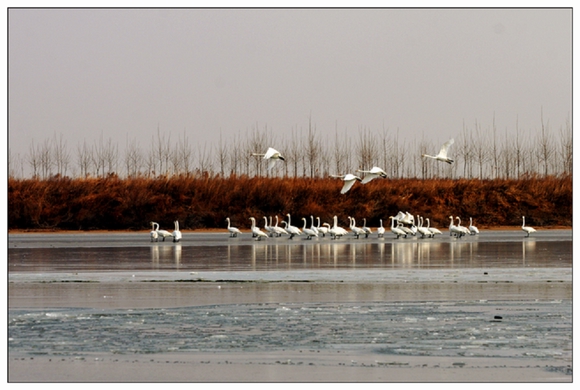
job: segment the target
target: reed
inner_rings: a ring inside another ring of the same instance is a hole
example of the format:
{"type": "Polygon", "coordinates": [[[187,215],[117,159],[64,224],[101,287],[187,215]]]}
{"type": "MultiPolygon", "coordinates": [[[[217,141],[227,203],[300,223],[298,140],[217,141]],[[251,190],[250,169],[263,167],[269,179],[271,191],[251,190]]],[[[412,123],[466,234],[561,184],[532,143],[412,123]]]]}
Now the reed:
{"type": "Polygon", "coordinates": [[[525,215],[527,224],[538,226],[572,226],[572,176],[568,175],[542,177],[530,176],[518,179],[377,179],[365,185],[358,183],[346,194],[340,195],[341,180],[326,178],[294,178],[233,176],[228,178],[205,175],[198,176],[184,175],[151,178],[141,177],[122,178],[112,175],[100,178],[8,179],[8,229],[125,230],[147,230],[151,219],[171,229],[174,220],[179,220],[182,230],[225,227],[225,218],[230,217],[233,225],[243,228],[250,227],[249,217],[254,216],[260,225],[263,216],[278,215],[282,220],[289,212],[294,222],[305,216],[310,222],[310,214],[321,218],[322,222],[330,222],[335,214],[342,225],[347,224],[347,216],[353,216],[359,221],[366,217],[368,226],[379,226],[379,219],[388,222],[388,216],[397,214],[399,210],[430,218],[432,225],[442,227],[448,226],[449,215],[459,216],[465,221],[471,216],[479,227],[516,226],[521,225],[521,216],[525,215]]]}

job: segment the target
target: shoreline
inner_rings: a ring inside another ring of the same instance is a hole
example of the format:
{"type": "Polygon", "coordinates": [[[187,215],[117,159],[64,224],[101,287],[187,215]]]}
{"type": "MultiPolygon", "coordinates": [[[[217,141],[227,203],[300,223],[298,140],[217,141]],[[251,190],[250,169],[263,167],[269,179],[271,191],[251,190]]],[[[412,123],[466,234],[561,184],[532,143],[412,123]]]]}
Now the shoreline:
{"type": "MultiPolygon", "coordinates": [[[[57,234],[89,234],[93,233],[97,234],[108,233],[146,233],[150,232],[150,229],[142,230],[131,230],[127,229],[113,230],[105,230],[101,229],[89,230],[68,230],[46,229],[8,229],[8,234],[24,234],[28,233],[57,234]]],[[[181,229],[182,232],[193,233],[225,233],[229,234],[226,228],[209,228],[205,229],[196,229],[192,230],[186,229],[181,229]]],[[[480,230],[484,229],[490,231],[507,231],[520,230],[521,226],[494,226],[490,227],[482,226],[479,227],[480,230]]],[[[560,226],[556,225],[536,228],[542,230],[572,230],[573,226],[560,226]]],[[[244,233],[251,233],[251,229],[239,228],[244,233]]],[[[372,229],[376,231],[377,227],[370,227],[372,229]]]]}

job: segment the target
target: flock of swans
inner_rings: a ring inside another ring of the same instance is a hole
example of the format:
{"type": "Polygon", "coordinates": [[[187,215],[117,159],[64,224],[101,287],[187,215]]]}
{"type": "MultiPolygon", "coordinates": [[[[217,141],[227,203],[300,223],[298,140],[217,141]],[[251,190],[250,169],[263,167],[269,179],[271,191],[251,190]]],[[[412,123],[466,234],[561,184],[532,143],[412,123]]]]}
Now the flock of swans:
{"type": "MultiPolygon", "coordinates": [[[[295,236],[303,236],[309,240],[315,238],[324,237],[328,234],[333,240],[348,235],[348,231],[338,225],[337,216],[333,216],[333,226],[328,223],[320,224],[320,218],[316,217],[318,225],[314,226],[314,216],[310,216],[311,224],[308,228],[306,218],[302,218],[303,225],[301,229],[291,224],[291,216],[287,213],[288,221],[283,220],[284,227],[278,227],[278,215],[275,216],[275,225],[272,225],[272,216],[269,221],[264,215],[264,231],[258,228],[254,217],[250,217],[252,236],[258,240],[270,237],[280,237],[287,234],[291,240],[295,236]]],[[[432,238],[442,233],[439,229],[430,226],[430,220],[417,215],[417,221],[411,213],[399,211],[396,216],[390,216],[391,222],[390,230],[398,240],[401,236],[405,238],[418,235],[422,238],[432,238]],[[426,222],[426,226],[422,225],[426,222]]],[[[386,171],[376,166],[369,170],[356,170],[364,174],[364,178],[350,173],[343,175],[329,175],[335,178],[339,178],[344,181],[341,194],[348,192],[358,180],[363,184],[368,183],[376,178],[387,178],[386,171]]],[[[469,227],[461,226],[461,218],[450,216],[449,234],[458,238],[468,235],[480,234],[478,228],[472,224],[471,217],[469,227]],[[457,225],[453,222],[457,219],[457,225]]],[[[151,241],[158,241],[160,237],[164,242],[166,237],[172,237],[174,242],[180,242],[182,237],[178,221],[174,221],[175,228],[172,234],[166,230],[159,230],[159,223],[151,222],[152,229],[150,233],[151,241]]],[[[281,153],[270,146],[265,153],[252,153],[253,156],[261,156],[264,160],[268,160],[268,172],[272,169],[278,160],[285,161],[281,153]]],[[[363,218],[363,227],[357,227],[355,218],[348,216],[350,232],[358,239],[362,234],[366,239],[373,233],[372,229],[366,226],[366,219],[363,218]]],[[[443,144],[437,156],[422,154],[422,156],[451,164],[455,161],[447,156],[449,148],[454,142],[452,138],[443,144]]],[[[243,233],[238,228],[231,226],[230,219],[226,218],[228,230],[231,238],[243,233]]],[[[525,225],[525,217],[521,216],[523,220],[522,229],[528,236],[537,231],[533,228],[525,225]]],[[[384,237],[385,229],[381,218],[380,225],[376,231],[378,237],[384,237]]]]}
{"type": "MultiPolygon", "coordinates": [[[[286,234],[291,240],[296,236],[303,236],[307,240],[328,236],[332,239],[337,239],[349,235],[349,231],[357,240],[362,236],[367,238],[376,232],[378,238],[383,238],[386,232],[382,218],[379,226],[374,233],[372,228],[366,226],[366,218],[363,218],[363,227],[357,226],[355,218],[348,215],[349,225],[349,230],[338,226],[338,219],[336,214],[333,218],[333,225],[327,222],[322,224],[320,217],[316,217],[317,225],[314,224],[314,216],[310,215],[310,227],[306,218],[302,218],[303,225],[301,229],[291,224],[291,214],[287,213],[288,220],[281,221],[284,227],[278,226],[279,220],[276,214],[274,226],[272,217],[268,218],[264,215],[264,230],[258,227],[254,217],[250,217],[252,237],[258,240],[270,237],[281,237],[286,234]]],[[[430,219],[417,215],[417,219],[411,213],[399,211],[398,215],[388,217],[391,221],[390,230],[394,235],[396,239],[413,237],[426,238],[433,238],[437,235],[443,234],[439,229],[430,226],[430,219]]],[[[155,222],[150,222],[151,226],[150,237],[151,242],[158,242],[160,237],[163,241],[170,236],[174,242],[181,242],[182,234],[179,228],[179,223],[176,219],[174,223],[174,231],[170,232],[166,230],[159,229],[159,224],[155,222]]],[[[462,226],[460,217],[450,216],[449,235],[458,238],[468,235],[476,235],[480,233],[478,228],[473,225],[473,220],[470,216],[470,223],[468,227],[462,226]],[[457,225],[453,221],[457,219],[457,225]]],[[[226,218],[227,228],[231,238],[242,234],[241,230],[231,225],[230,218],[226,218]]],[[[525,217],[522,216],[523,223],[521,228],[528,237],[537,230],[532,227],[525,226],[525,217]]]]}
{"type": "MultiPolygon", "coordinates": [[[[375,166],[369,170],[363,170],[359,169],[356,171],[364,174],[363,178],[355,174],[349,173],[342,175],[330,175],[331,177],[340,179],[344,181],[344,183],[340,193],[344,194],[350,190],[357,181],[365,184],[376,178],[387,178],[387,173],[379,167],[375,166]]],[[[270,146],[265,153],[252,153],[252,156],[261,156],[264,160],[268,160],[268,166],[267,170],[270,171],[275,165],[278,160],[286,161],[285,160],[281,153],[270,146]]],[[[442,146],[439,153],[435,156],[424,154],[422,156],[451,164],[455,161],[447,156],[449,147],[454,143],[454,139],[452,138],[442,146]]]]}
{"type": "MultiPolygon", "coordinates": [[[[338,216],[333,216],[333,225],[326,223],[321,224],[320,217],[316,217],[317,225],[314,224],[315,217],[310,215],[310,227],[306,218],[302,218],[303,225],[301,229],[291,224],[291,214],[286,214],[288,220],[281,221],[284,227],[278,226],[279,220],[276,214],[274,226],[272,217],[263,216],[264,222],[263,230],[257,226],[255,217],[250,217],[252,237],[258,240],[270,237],[279,237],[286,235],[291,239],[296,236],[303,236],[307,240],[328,236],[332,239],[338,239],[351,233],[357,240],[363,235],[366,239],[374,233],[372,228],[366,226],[366,218],[363,218],[363,227],[357,227],[355,217],[348,216],[349,224],[349,230],[338,226],[338,216]]],[[[390,216],[391,221],[390,230],[394,235],[396,239],[413,237],[426,238],[433,238],[437,235],[443,234],[439,229],[430,226],[430,219],[417,215],[417,220],[411,213],[399,211],[396,216],[390,216]]],[[[474,225],[471,216],[469,226],[462,226],[460,217],[450,216],[449,235],[458,238],[468,235],[474,236],[480,233],[479,229],[474,225]]],[[[227,226],[231,238],[236,237],[242,233],[238,228],[231,226],[230,218],[226,218],[227,226]]],[[[382,219],[380,219],[380,225],[376,230],[377,238],[383,238],[386,232],[382,219]]],[[[537,232],[534,228],[525,225],[525,216],[523,218],[522,230],[528,234],[524,237],[529,237],[530,233],[537,232]]]]}

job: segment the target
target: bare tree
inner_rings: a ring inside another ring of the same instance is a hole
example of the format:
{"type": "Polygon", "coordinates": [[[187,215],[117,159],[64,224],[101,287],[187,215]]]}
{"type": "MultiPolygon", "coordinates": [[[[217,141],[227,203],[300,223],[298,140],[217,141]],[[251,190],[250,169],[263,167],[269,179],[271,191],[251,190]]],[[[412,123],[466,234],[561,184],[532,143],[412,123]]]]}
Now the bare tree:
{"type": "Polygon", "coordinates": [[[138,146],[136,139],[133,139],[130,144],[128,138],[127,141],[124,159],[126,169],[126,173],[128,177],[137,177],[140,173],[143,161],[143,157],[141,152],[138,146]]]}
{"type": "Polygon", "coordinates": [[[221,176],[223,177],[225,176],[225,172],[227,168],[226,166],[228,158],[228,152],[227,145],[223,142],[222,137],[221,130],[219,140],[217,151],[217,156],[219,167],[219,171],[221,176]]]}
{"type": "Polygon", "coordinates": [[[473,140],[467,130],[465,124],[463,124],[463,129],[460,137],[459,138],[459,142],[457,142],[457,147],[458,151],[457,154],[463,162],[463,177],[470,178],[472,177],[473,152],[472,151],[473,140]]]}
{"type": "Polygon", "coordinates": [[[477,162],[479,169],[479,179],[484,179],[484,169],[487,162],[489,158],[488,151],[488,140],[484,133],[481,131],[481,127],[476,121],[475,125],[475,129],[477,137],[474,143],[474,157],[477,162]]]}
{"type": "Polygon", "coordinates": [[[356,153],[358,165],[358,169],[368,170],[377,164],[378,156],[377,144],[375,136],[371,132],[368,128],[363,129],[359,129],[359,135],[356,146],[356,153]]]}
{"type": "Polygon", "coordinates": [[[69,166],[70,162],[70,154],[67,149],[66,142],[61,133],[57,139],[56,133],[55,132],[53,141],[54,149],[53,157],[56,168],[56,173],[61,176],[65,176],[69,166]]]}
{"type": "Polygon", "coordinates": [[[211,155],[211,149],[208,149],[206,141],[202,144],[198,144],[198,167],[201,174],[206,175],[211,175],[213,172],[212,160],[211,155]]]}
{"type": "Polygon", "coordinates": [[[90,147],[87,147],[86,140],[81,144],[77,144],[77,162],[79,167],[80,175],[83,177],[88,177],[90,173],[91,166],[92,160],[92,151],[90,147]]]}
{"type": "Polygon", "coordinates": [[[291,131],[291,140],[286,144],[290,146],[287,152],[287,165],[291,166],[293,172],[291,177],[298,177],[299,171],[299,165],[301,157],[301,143],[299,137],[297,133],[297,129],[296,128],[291,131]]]}
{"type": "Polygon", "coordinates": [[[539,148],[537,152],[538,160],[543,164],[544,176],[548,176],[549,170],[549,164],[552,158],[554,152],[552,142],[550,138],[550,135],[544,124],[543,115],[542,111],[541,118],[541,132],[540,136],[538,140],[538,146],[539,148]]]}
{"type": "Polygon", "coordinates": [[[306,162],[305,167],[308,166],[309,174],[310,177],[314,177],[316,172],[319,171],[317,167],[318,162],[321,156],[321,145],[316,133],[316,129],[312,127],[311,118],[309,118],[309,123],[308,136],[306,144],[306,149],[304,155],[306,162]]]}
{"type": "Polygon", "coordinates": [[[109,174],[116,173],[118,165],[118,145],[113,143],[111,138],[108,138],[107,142],[103,146],[103,158],[104,162],[103,167],[104,171],[102,172],[109,174]]]}
{"type": "Polygon", "coordinates": [[[158,168],[158,175],[167,175],[168,173],[171,156],[170,134],[162,133],[158,125],[157,131],[157,135],[156,139],[154,138],[152,143],[155,157],[157,161],[156,160],[156,165],[158,168]]]}
{"type": "Polygon", "coordinates": [[[27,160],[32,170],[33,176],[33,178],[37,178],[39,176],[40,164],[40,152],[37,146],[35,148],[34,140],[32,140],[27,156],[27,160]]]}
{"type": "Polygon", "coordinates": [[[52,170],[54,163],[50,142],[47,138],[46,138],[40,146],[38,153],[41,171],[42,173],[42,177],[45,178],[49,177],[52,173],[52,170]]]}
{"type": "Polygon", "coordinates": [[[561,165],[563,168],[563,174],[572,174],[573,168],[573,161],[572,154],[573,150],[572,129],[569,120],[567,119],[564,129],[560,128],[560,136],[561,142],[559,152],[561,161],[561,165]]]}

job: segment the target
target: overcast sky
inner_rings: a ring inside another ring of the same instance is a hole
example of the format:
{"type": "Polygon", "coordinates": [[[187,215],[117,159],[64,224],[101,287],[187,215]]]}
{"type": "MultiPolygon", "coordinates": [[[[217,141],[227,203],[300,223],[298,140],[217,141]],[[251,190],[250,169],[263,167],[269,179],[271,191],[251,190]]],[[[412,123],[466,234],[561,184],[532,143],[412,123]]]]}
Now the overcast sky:
{"type": "MultiPolygon", "coordinates": [[[[93,143],[101,134],[118,142],[122,152],[126,139],[138,139],[141,147],[147,147],[158,127],[176,140],[185,130],[192,144],[205,141],[216,145],[220,134],[225,138],[266,127],[280,137],[293,129],[307,129],[309,117],[319,133],[333,137],[336,129],[357,134],[358,129],[398,131],[402,137],[424,137],[437,143],[459,135],[464,123],[471,128],[476,121],[488,129],[494,119],[499,131],[515,129],[517,119],[521,131],[540,129],[540,114],[554,128],[562,127],[572,116],[572,9],[171,9],[12,9],[8,12],[9,140],[12,153],[27,154],[32,139],[42,140],[62,133],[71,152],[84,140],[93,143]]],[[[283,151],[284,145],[271,145],[283,151]]]]}

